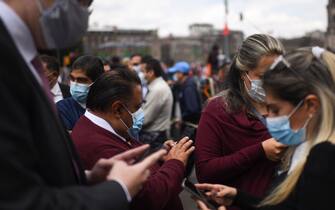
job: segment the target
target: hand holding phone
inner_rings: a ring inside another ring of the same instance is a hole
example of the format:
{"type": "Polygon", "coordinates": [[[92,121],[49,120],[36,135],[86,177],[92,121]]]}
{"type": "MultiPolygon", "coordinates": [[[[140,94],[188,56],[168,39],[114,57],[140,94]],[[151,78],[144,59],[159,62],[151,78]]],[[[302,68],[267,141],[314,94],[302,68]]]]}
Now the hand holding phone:
{"type": "Polygon", "coordinates": [[[217,209],[221,206],[219,204],[212,200],[208,198],[204,192],[197,189],[195,185],[191,182],[189,180],[185,179],[182,185],[184,189],[197,199],[202,201],[204,203],[211,209],[217,209]]]}
{"type": "Polygon", "coordinates": [[[165,145],[163,145],[159,147],[154,147],[150,145],[150,147],[146,149],[146,150],[140,157],[139,156],[135,162],[136,163],[140,162],[150,155],[162,149],[166,150],[167,152],[167,147],[166,149],[165,145]]]}

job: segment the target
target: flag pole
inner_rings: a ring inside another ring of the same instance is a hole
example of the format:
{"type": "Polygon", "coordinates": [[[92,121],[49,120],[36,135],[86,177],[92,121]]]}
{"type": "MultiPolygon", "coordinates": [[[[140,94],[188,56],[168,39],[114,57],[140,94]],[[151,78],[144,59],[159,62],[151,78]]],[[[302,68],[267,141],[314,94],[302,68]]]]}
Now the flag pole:
{"type": "Polygon", "coordinates": [[[228,0],[223,0],[224,6],[224,27],[223,31],[224,41],[224,53],[226,57],[226,59],[230,60],[229,43],[229,35],[228,18],[229,11],[228,6],[228,0]]]}

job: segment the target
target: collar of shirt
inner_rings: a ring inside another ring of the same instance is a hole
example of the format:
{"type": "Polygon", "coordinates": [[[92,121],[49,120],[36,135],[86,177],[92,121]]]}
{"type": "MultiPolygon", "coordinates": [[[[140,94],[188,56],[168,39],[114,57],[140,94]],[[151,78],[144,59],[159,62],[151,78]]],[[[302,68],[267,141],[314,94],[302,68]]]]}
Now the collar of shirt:
{"type": "Polygon", "coordinates": [[[148,86],[149,91],[153,89],[155,85],[163,81],[164,81],[162,77],[157,77],[159,78],[154,79],[148,86]]]}
{"type": "Polygon", "coordinates": [[[56,83],[51,90],[51,92],[54,97],[54,102],[56,103],[64,98],[63,97],[58,81],[57,83],[56,81],[56,83]]]}
{"type": "Polygon", "coordinates": [[[86,103],[77,102],[82,108],[86,109],[86,103]]]}
{"type": "Polygon", "coordinates": [[[90,112],[86,110],[85,114],[84,114],[91,122],[100,127],[112,133],[117,136],[124,141],[127,142],[127,140],[118,134],[116,132],[108,122],[102,118],[97,116],[90,112]]]}
{"type": "Polygon", "coordinates": [[[307,154],[306,154],[309,144],[308,146],[308,142],[305,141],[296,147],[291,160],[290,167],[288,173],[289,174],[293,173],[292,172],[300,162],[302,160],[306,157],[307,154]]]}
{"type": "Polygon", "coordinates": [[[31,71],[40,84],[42,83],[41,79],[33,66],[31,62],[38,54],[32,35],[29,29],[22,19],[16,14],[14,10],[7,5],[3,0],[0,0],[0,17],[12,38],[15,44],[26,63],[29,67],[31,71]]]}

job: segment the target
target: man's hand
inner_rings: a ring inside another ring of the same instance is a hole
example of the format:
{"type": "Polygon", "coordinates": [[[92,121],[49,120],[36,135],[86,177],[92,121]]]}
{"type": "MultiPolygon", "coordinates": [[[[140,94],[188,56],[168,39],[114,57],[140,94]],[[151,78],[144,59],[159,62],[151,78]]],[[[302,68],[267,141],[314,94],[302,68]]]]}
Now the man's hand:
{"type": "Polygon", "coordinates": [[[141,190],[142,186],[148,178],[150,174],[149,168],[153,165],[159,160],[166,154],[166,150],[162,149],[152,154],[143,160],[143,161],[133,165],[129,165],[125,162],[120,160],[116,160],[114,164],[113,168],[110,172],[107,177],[107,180],[114,180],[120,182],[121,182],[127,187],[128,191],[132,197],[138,193],[141,190]]]}
{"type": "Polygon", "coordinates": [[[85,171],[87,179],[89,184],[94,184],[99,183],[105,181],[116,160],[123,161],[127,163],[127,164],[131,164],[135,162],[135,160],[149,148],[149,145],[145,145],[129,150],[113,157],[108,159],[100,159],[94,166],[91,171],[85,171]]]}
{"type": "Polygon", "coordinates": [[[169,152],[165,158],[165,160],[175,159],[179,160],[186,166],[188,159],[191,153],[194,151],[195,147],[191,145],[194,142],[187,137],[185,137],[182,139],[171,148],[169,152]]]}

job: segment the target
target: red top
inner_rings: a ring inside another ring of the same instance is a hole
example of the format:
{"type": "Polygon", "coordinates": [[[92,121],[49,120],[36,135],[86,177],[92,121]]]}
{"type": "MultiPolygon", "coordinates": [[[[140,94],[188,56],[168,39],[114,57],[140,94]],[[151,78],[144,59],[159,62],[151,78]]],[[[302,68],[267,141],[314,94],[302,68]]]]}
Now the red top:
{"type": "MultiPolygon", "coordinates": [[[[148,180],[143,187],[139,194],[136,195],[131,204],[131,210],[155,210],[159,209],[164,210],[182,210],[183,208],[178,195],[181,191],[181,184],[184,177],[185,169],[181,161],[177,160],[170,160],[161,165],[157,164],[151,168],[151,174],[148,180]]],[[[125,151],[139,146],[141,144],[131,140],[131,145],[130,145],[112,133],[96,125],[83,115],[75,126],[71,135],[83,163],[83,165],[86,170],[90,170],[97,161],[102,158],[109,158],[115,156],[115,155],[125,151]]]]}
{"type": "Polygon", "coordinates": [[[234,113],[235,114],[226,112],[225,104],[221,96],[210,101],[204,110],[197,130],[195,155],[196,157],[196,169],[198,181],[201,182],[218,183],[234,187],[258,197],[262,196],[268,188],[272,180],[274,174],[276,163],[269,161],[266,157],[261,142],[270,138],[271,136],[262,122],[254,117],[248,115],[244,112],[234,113]]]}

